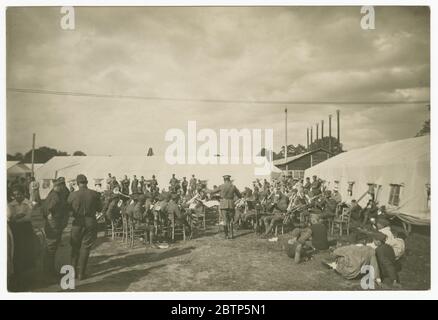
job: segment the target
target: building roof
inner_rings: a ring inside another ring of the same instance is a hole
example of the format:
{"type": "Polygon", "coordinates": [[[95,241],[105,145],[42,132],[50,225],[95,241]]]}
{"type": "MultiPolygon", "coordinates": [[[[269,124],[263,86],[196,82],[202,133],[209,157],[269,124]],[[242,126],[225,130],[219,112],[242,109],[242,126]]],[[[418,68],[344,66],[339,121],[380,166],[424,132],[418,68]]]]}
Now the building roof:
{"type": "Polygon", "coordinates": [[[308,155],[312,154],[316,152],[321,151],[325,152],[329,154],[333,154],[330,152],[322,148],[319,148],[311,151],[310,151],[297,155],[289,157],[287,157],[286,161],[284,158],[275,160],[274,159],[273,163],[275,166],[288,164],[308,155]]]}
{"type": "Polygon", "coordinates": [[[9,169],[19,163],[19,161],[7,161],[7,169],[9,169]]]}

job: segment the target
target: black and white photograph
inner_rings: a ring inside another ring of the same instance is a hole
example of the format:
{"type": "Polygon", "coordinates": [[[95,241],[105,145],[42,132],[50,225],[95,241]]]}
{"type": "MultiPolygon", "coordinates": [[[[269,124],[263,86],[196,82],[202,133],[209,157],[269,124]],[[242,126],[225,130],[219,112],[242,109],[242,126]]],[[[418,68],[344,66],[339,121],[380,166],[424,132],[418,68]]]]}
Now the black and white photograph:
{"type": "Polygon", "coordinates": [[[5,253],[3,257],[7,292],[13,294],[108,292],[322,292],[428,292],[431,288],[431,9],[427,6],[296,6],[292,5],[271,6],[267,3],[260,6],[128,6],[5,6],[5,165],[3,211],[5,253]]]}

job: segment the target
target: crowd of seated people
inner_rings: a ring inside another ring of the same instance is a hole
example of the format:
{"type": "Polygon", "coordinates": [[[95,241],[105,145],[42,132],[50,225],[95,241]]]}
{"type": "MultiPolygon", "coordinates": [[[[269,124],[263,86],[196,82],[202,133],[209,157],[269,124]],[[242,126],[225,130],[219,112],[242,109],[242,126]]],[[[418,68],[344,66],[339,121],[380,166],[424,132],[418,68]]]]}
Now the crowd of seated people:
{"type": "Polygon", "coordinates": [[[189,182],[185,177],[180,181],[173,173],[167,189],[159,187],[155,175],[149,180],[145,180],[143,176],[138,180],[135,175],[131,181],[126,176],[119,183],[114,175],[108,174],[106,190],[102,192],[103,202],[103,213],[108,223],[113,223],[117,226],[123,225],[123,217],[136,228],[145,230],[143,241],[152,245],[157,241],[171,241],[169,228],[176,225],[184,226],[187,237],[191,238],[195,228],[199,227],[200,219],[204,212],[205,201],[209,200],[206,182],[195,178],[194,174],[189,182]]]}

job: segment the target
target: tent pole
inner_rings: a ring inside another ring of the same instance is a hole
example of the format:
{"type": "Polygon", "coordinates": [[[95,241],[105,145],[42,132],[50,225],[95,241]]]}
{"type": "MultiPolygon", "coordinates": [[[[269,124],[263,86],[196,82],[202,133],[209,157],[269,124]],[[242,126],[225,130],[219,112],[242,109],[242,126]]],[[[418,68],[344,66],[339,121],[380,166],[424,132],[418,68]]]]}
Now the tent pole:
{"type": "Polygon", "coordinates": [[[285,108],[285,167],[286,171],[288,170],[287,157],[287,151],[288,147],[287,140],[287,108],[285,108]]]}
{"type": "Polygon", "coordinates": [[[31,162],[31,177],[34,177],[34,164],[35,148],[35,141],[36,135],[37,134],[33,133],[32,145],[31,162]]]}

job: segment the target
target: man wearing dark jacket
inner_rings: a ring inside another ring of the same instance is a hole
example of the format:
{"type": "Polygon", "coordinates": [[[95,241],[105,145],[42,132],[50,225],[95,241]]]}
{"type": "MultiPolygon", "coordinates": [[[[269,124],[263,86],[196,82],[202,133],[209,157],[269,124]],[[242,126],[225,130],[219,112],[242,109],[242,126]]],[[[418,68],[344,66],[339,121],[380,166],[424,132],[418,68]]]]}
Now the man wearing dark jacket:
{"type": "Polygon", "coordinates": [[[49,193],[44,203],[43,213],[45,221],[44,230],[46,235],[47,247],[47,254],[44,266],[48,275],[53,276],[57,275],[57,272],[55,268],[55,259],[56,253],[62,238],[62,234],[68,222],[69,214],[69,207],[67,201],[69,195],[69,191],[65,185],[65,179],[61,177],[53,182],[54,184],[53,188],[49,193]]]}
{"type": "Polygon", "coordinates": [[[373,236],[374,243],[376,246],[375,252],[380,271],[381,278],[385,283],[396,287],[400,286],[398,282],[398,266],[395,257],[394,251],[392,247],[385,243],[386,239],[386,235],[377,231],[373,236]]]}
{"type": "Polygon", "coordinates": [[[221,198],[219,207],[223,219],[224,225],[224,231],[226,239],[233,239],[233,233],[232,226],[234,218],[234,214],[235,204],[234,206],[235,196],[242,198],[241,194],[237,188],[232,184],[230,175],[223,175],[224,183],[210,193],[213,194],[220,193],[221,198]],[[231,233],[229,236],[229,232],[231,233]],[[231,230],[228,229],[231,228],[231,230]]]}
{"type": "Polygon", "coordinates": [[[76,179],[79,189],[69,195],[68,202],[73,212],[73,219],[71,233],[71,256],[72,264],[75,269],[75,274],[77,274],[78,266],[79,261],[79,280],[86,278],[86,269],[90,252],[97,238],[97,226],[96,213],[102,211],[102,205],[100,195],[98,192],[88,189],[87,186],[88,181],[85,175],[79,174],[76,179]]]}
{"type": "Polygon", "coordinates": [[[135,174],[133,177],[133,179],[131,183],[131,194],[137,194],[138,192],[139,181],[138,180],[135,174]]]}

